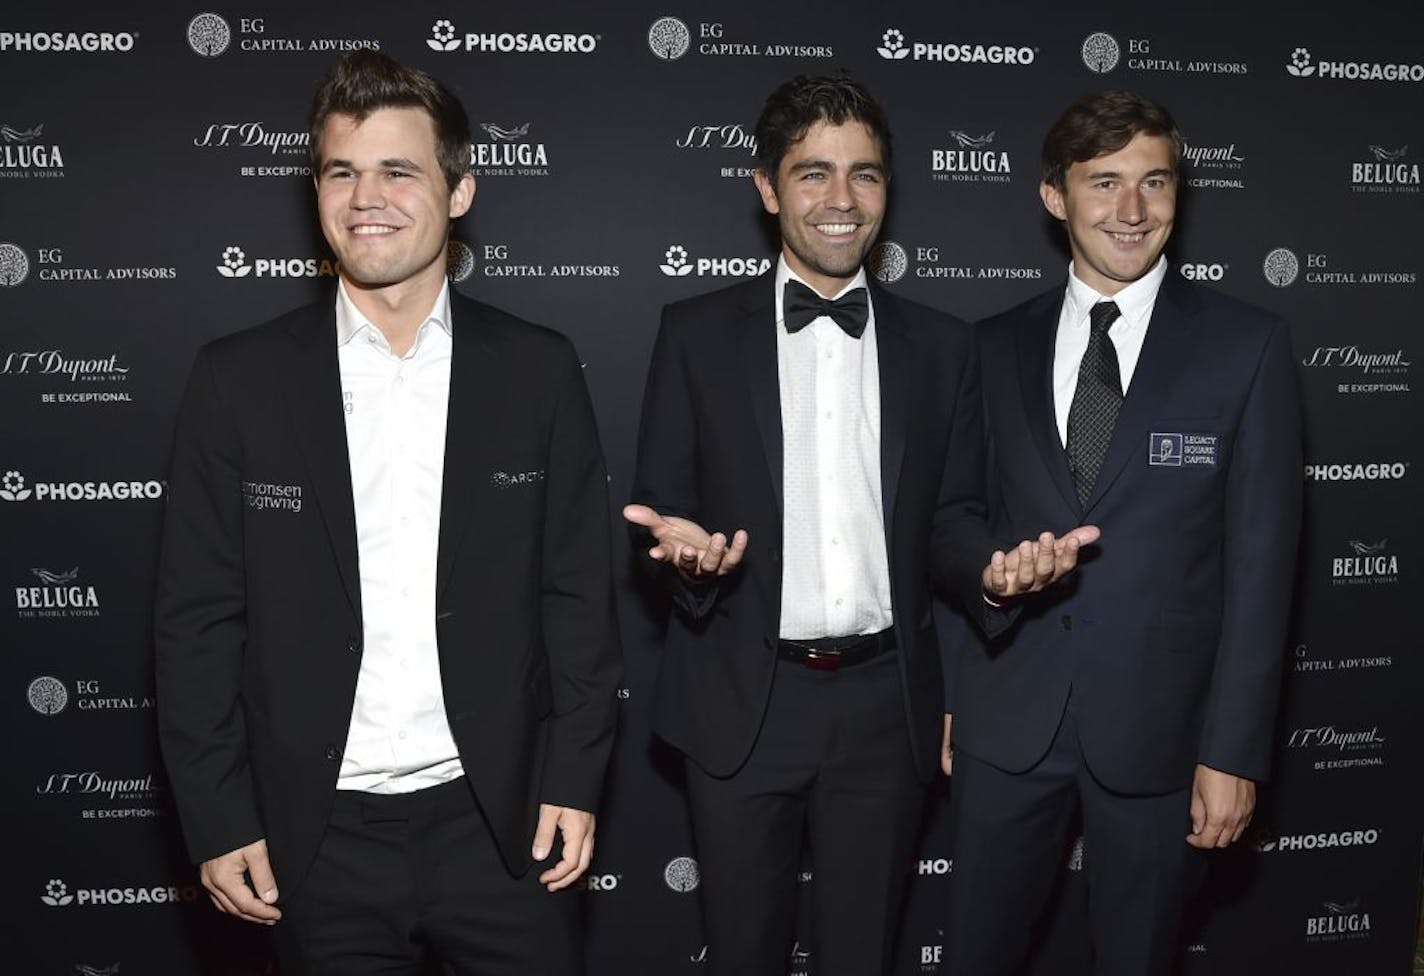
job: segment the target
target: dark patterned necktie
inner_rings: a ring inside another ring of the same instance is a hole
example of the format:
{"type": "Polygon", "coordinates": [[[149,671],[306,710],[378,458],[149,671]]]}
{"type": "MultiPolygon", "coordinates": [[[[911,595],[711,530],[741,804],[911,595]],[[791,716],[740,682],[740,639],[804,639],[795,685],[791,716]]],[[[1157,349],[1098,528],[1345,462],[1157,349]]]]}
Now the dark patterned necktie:
{"type": "Polygon", "coordinates": [[[793,279],[787,279],[783,295],[783,321],[788,334],[794,334],[822,315],[829,316],[850,337],[860,339],[867,325],[869,309],[868,295],[866,288],[856,288],[834,300],[823,298],[807,286],[793,279]]]}
{"type": "Polygon", "coordinates": [[[1080,503],[1086,508],[1107,451],[1123,397],[1119,366],[1115,348],[1108,334],[1109,327],[1121,314],[1115,302],[1105,301],[1097,304],[1090,310],[1090,337],[1080,365],[1076,387],[1069,411],[1066,449],[1070,468],[1080,503]]]}

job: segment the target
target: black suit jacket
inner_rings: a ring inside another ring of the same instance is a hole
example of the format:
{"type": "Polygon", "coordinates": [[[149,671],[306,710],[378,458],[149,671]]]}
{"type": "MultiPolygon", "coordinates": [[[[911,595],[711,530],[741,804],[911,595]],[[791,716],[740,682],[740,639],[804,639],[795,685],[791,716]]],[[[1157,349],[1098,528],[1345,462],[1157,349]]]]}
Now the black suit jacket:
{"type": "MultiPolygon", "coordinates": [[[[336,346],[334,296],[206,346],[198,354],[178,417],[158,582],[155,619],[160,737],[190,852],[200,862],[266,836],[279,887],[294,890],[315,852],[331,805],[350,720],[362,650],[362,621],[356,529],[336,346]],[[243,482],[300,490],[301,511],[247,506],[243,482]]],[[[452,292],[453,346],[438,547],[436,625],[445,709],[464,769],[511,873],[527,869],[539,802],[594,810],[612,739],[620,666],[612,597],[605,470],[579,361],[565,338],[452,292]]]]}
{"type": "MultiPolygon", "coordinates": [[[[691,518],[713,531],[748,530],[749,547],[742,565],[708,592],[692,592],[659,565],[679,608],[669,623],[658,680],[654,720],[656,732],[714,775],[729,775],[739,768],[751,751],[768,701],[776,653],[781,593],[783,450],[779,395],[773,274],[666,307],[653,354],[643,408],[633,500],[666,514],[691,518]]],[[[983,522],[980,394],[972,332],[963,323],[872,286],[881,398],[881,484],[894,622],[915,766],[927,780],[937,767],[943,720],[940,667],[930,606],[931,573],[983,617],[980,573],[994,547],[983,522]]]]}
{"type": "Polygon", "coordinates": [[[1257,780],[1267,777],[1294,567],[1302,491],[1301,433],[1297,389],[1286,323],[1261,310],[1185,281],[1171,268],[1162,287],[1092,498],[1080,507],[1057,429],[1051,383],[1053,351],[1064,286],[980,324],[980,344],[989,464],[988,497],[994,531],[1011,536],[1047,525],[1097,524],[1103,538],[1068,581],[1023,601],[1023,612],[1008,638],[989,649],[965,628],[950,641],[946,670],[957,747],[1011,772],[1027,769],[1047,751],[1071,689],[1082,750],[1092,771],[1107,787],[1126,792],[1164,792],[1189,785],[1196,763],[1257,780]]]}

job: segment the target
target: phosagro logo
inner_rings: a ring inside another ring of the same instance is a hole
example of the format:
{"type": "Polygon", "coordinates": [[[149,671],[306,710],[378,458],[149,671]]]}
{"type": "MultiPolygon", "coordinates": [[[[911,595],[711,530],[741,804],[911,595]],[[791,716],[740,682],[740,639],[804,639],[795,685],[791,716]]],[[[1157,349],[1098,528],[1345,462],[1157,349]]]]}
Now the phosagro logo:
{"type": "Polygon", "coordinates": [[[690,258],[686,249],[681,244],[673,244],[665,251],[664,262],[658,266],[665,275],[679,277],[690,275],[714,277],[752,277],[763,273],[771,267],[771,260],[767,258],[744,257],[722,258],[690,258]]]}
{"type": "Polygon", "coordinates": [[[452,21],[440,18],[431,26],[431,35],[425,42],[430,49],[442,52],[464,51],[487,53],[517,53],[582,54],[595,52],[600,38],[596,35],[585,33],[470,33],[459,35],[452,21]]]}
{"type": "Polygon", "coordinates": [[[20,32],[0,31],[0,52],[53,53],[126,53],[132,51],[138,34],[129,32],[74,32],[52,31],[20,32]]]}
{"type": "Polygon", "coordinates": [[[1307,464],[1304,468],[1305,481],[1327,481],[1331,482],[1350,481],[1404,480],[1408,471],[1409,463],[1400,461],[1386,462],[1317,464],[1307,464]]]}
{"type": "Polygon", "coordinates": [[[17,245],[9,242],[0,244],[0,287],[13,287],[22,284],[28,276],[30,269],[30,262],[27,253],[17,245]]]}
{"type": "Polygon", "coordinates": [[[944,63],[1022,65],[1032,64],[1036,60],[1037,49],[1025,46],[995,44],[989,45],[957,42],[907,43],[904,35],[898,28],[892,27],[883,32],[876,50],[880,57],[889,60],[910,60],[944,63]]]}
{"type": "Polygon", "coordinates": [[[1223,279],[1228,266],[1220,263],[1207,263],[1197,262],[1181,264],[1178,269],[1182,277],[1189,280],[1219,282],[1223,279]]]}
{"type": "Polygon", "coordinates": [[[6,470],[0,482],[0,499],[11,502],[25,501],[32,497],[37,501],[120,501],[158,499],[164,497],[165,483],[155,480],[144,481],[82,482],[38,482],[31,489],[22,474],[15,470],[6,470]]]}
{"type": "Polygon", "coordinates": [[[50,878],[40,899],[43,903],[52,907],[62,907],[74,904],[81,907],[109,907],[121,905],[158,905],[197,901],[200,890],[194,885],[133,887],[79,888],[71,893],[64,881],[50,878]]]}
{"type": "Polygon", "coordinates": [[[1399,62],[1387,63],[1360,61],[1334,61],[1322,59],[1314,63],[1310,50],[1304,47],[1298,47],[1293,50],[1286,67],[1287,73],[1298,78],[1316,77],[1321,80],[1332,79],[1362,81],[1424,82],[1424,64],[1399,62]]]}
{"type": "Polygon", "coordinates": [[[1359,829],[1278,836],[1265,829],[1257,830],[1250,845],[1256,853],[1296,853],[1373,846],[1380,839],[1380,831],[1376,828],[1359,829]]]}
{"type": "Polygon", "coordinates": [[[222,253],[222,263],[214,269],[225,278],[240,278],[250,276],[265,278],[331,277],[336,274],[336,262],[329,259],[303,258],[256,258],[250,265],[242,247],[230,244],[222,253]]]}

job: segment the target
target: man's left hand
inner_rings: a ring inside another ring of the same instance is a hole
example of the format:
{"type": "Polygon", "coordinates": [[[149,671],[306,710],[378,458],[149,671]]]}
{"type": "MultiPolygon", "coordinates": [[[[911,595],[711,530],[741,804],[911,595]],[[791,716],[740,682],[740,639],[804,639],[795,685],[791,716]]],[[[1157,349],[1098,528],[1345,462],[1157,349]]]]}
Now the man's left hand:
{"type": "Polygon", "coordinates": [[[1239,839],[1250,821],[1255,806],[1256,788],[1254,781],[1198,764],[1195,771],[1190,808],[1192,831],[1186,838],[1188,844],[1201,849],[1225,848],[1239,839]]]}
{"type": "Polygon", "coordinates": [[[1077,565],[1079,549],[1098,541],[1101,531],[1095,526],[1079,526],[1057,538],[1050,532],[1043,532],[1036,541],[1022,540],[1018,546],[1008,551],[995,551],[982,572],[982,583],[985,596],[995,602],[1029,593],[1038,592],[1071,572],[1077,565]]]}
{"type": "Polygon", "coordinates": [[[540,804],[539,817],[531,853],[536,862],[545,860],[551,852],[556,829],[562,834],[562,859],[552,867],[540,874],[539,879],[551,892],[567,887],[579,878],[589,867],[594,849],[595,814],[568,807],[540,804]]]}

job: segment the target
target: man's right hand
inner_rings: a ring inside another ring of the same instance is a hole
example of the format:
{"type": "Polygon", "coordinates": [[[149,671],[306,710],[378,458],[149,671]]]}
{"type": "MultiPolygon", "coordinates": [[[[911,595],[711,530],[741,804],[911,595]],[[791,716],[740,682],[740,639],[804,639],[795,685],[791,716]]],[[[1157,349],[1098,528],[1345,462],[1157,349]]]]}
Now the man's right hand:
{"type": "Polygon", "coordinates": [[[741,529],[736,530],[729,544],[726,536],[720,532],[710,534],[695,522],[675,516],[663,516],[648,506],[631,504],[624,507],[622,514],[627,521],[648,529],[656,544],[647,553],[652,558],[672,566],[689,582],[705,582],[728,574],[736,568],[745,554],[748,542],[748,533],[741,529]]]}
{"type": "Polygon", "coordinates": [[[220,856],[203,862],[200,868],[200,879],[218,910],[250,922],[271,925],[281,918],[281,911],[275,907],[278,896],[275,880],[269,863],[265,838],[220,856]]]}

